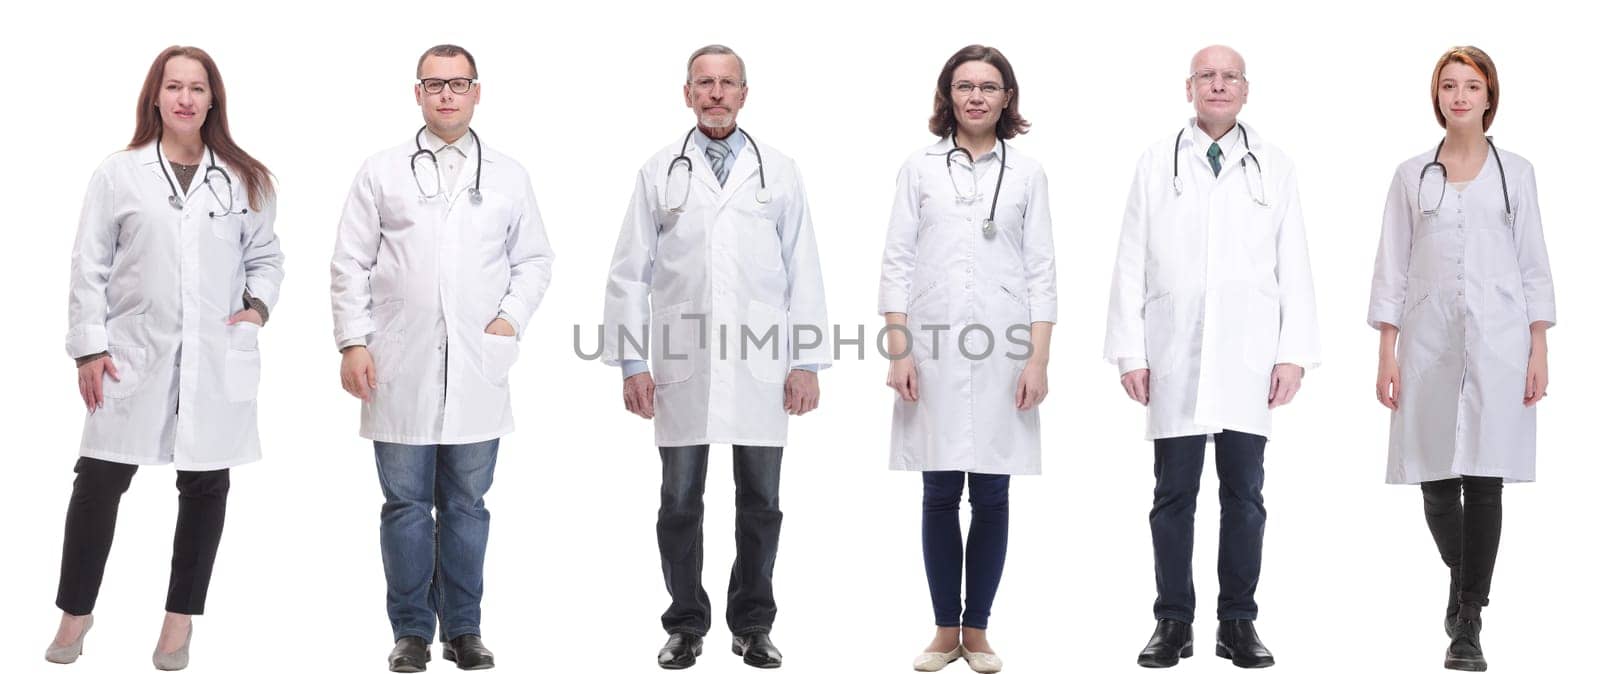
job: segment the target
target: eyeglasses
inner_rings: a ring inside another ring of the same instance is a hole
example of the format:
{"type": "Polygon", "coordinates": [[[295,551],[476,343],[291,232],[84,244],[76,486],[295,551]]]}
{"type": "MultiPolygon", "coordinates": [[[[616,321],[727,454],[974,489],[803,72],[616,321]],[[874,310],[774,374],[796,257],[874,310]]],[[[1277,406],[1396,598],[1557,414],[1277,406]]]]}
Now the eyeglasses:
{"type": "Polygon", "coordinates": [[[420,79],[419,84],[425,93],[432,94],[442,93],[447,85],[452,92],[458,95],[464,95],[471,91],[476,81],[471,78],[453,78],[449,79],[431,78],[420,79]]]}
{"type": "Polygon", "coordinates": [[[701,77],[690,81],[690,84],[699,91],[704,92],[710,92],[720,85],[722,89],[733,89],[745,86],[745,81],[725,78],[701,77]]]}
{"type": "Polygon", "coordinates": [[[986,97],[991,97],[999,95],[1004,89],[1002,85],[994,82],[986,82],[979,84],[966,81],[959,81],[952,84],[952,89],[956,92],[965,96],[971,96],[975,91],[980,92],[986,97]]]}
{"type": "Polygon", "coordinates": [[[1243,72],[1234,70],[1221,71],[1211,70],[1203,70],[1192,74],[1191,79],[1205,86],[1211,86],[1220,77],[1223,84],[1228,87],[1235,88],[1248,83],[1243,72]]]}

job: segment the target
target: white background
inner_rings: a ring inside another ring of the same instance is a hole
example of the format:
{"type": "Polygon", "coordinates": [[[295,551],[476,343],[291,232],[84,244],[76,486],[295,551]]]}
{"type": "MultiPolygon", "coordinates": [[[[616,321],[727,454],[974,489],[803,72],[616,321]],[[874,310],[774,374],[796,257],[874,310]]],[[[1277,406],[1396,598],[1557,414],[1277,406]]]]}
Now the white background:
{"type": "MultiPolygon", "coordinates": [[[[1135,157],[1153,142],[1171,137],[1192,112],[1181,92],[1190,54],[1207,43],[1230,43],[1246,56],[1253,94],[1241,117],[1296,159],[1316,276],[1325,366],[1309,373],[1299,399],[1277,413],[1265,494],[1270,512],[1259,626],[1285,672],[1434,671],[1447,644],[1440,626],[1447,576],[1424,525],[1418,488],[1383,485],[1388,414],[1373,399],[1377,335],[1363,321],[1382,204],[1394,166],[1438,141],[1428,90],[1433,62],[1449,45],[1475,43],[1496,58],[1504,84],[1495,137],[1536,164],[1562,322],[1551,334],[1552,395],[1541,406],[1540,483],[1506,488],[1504,536],[1484,638],[1495,672],[1558,672],[1592,643],[1595,449],[1584,418],[1593,413],[1596,360],[1581,351],[1595,336],[1592,216],[1581,200],[1595,191],[1591,22],[1537,2],[1024,5],[1020,3],[563,3],[559,5],[211,3],[33,4],[6,19],[4,242],[0,247],[7,385],[0,392],[7,436],[7,606],[0,616],[0,672],[46,671],[63,519],[83,413],[63,339],[69,254],[83,191],[93,167],[130,138],[137,91],[150,59],[170,43],[209,49],[225,75],[236,138],[280,179],[278,231],[287,255],[287,285],[262,342],[267,363],[259,403],[266,460],[235,470],[228,522],[206,615],[196,620],[194,671],[381,671],[390,640],[377,538],[380,497],[369,443],[356,437],[358,404],[338,387],[327,287],[334,226],[351,177],[366,155],[409,139],[421,120],[410,91],[417,54],[446,40],[475,51],[485,92],[474,128],[530,169],[556,255],[554,281],[531,327],[513,377],[518,431],[502,441],[482,626],[504,670],[653,671],[665,603],[653,532],[659,470],[650,424],[624,413],[617,372],[573,355],[572,325],[598,322],[610,253],[638,165],[693,124],[679,94],[687,53],[709,41],[733,45],[749,63],[750,95],[741,121],[759,141],[794,156],[806,176],[834,323],[874,328],[879,259],[895,174],[903,158],[935,139],[924,130],[936,73],[951,52],[974,41],[1002,47],[1017,69],[1021,111],[1036,127],[1013,146],[1041,160],[1052,180],[1061,310],[1044,413],[1045,475],[1013,480],[1009,561],[990,628],[1008,671],[1135,671],[1134,657],[1149,633],[1154,592],[1146,517],[1153,480],[1141,414],[1099,357],[1114,246],[1135,157]]],[[[821,409],[792,423],[783,477],[784,531],[776,578],[780,610],[774,634],[791,672],[904,671],[933,631],[919,547],[920,479],[886,470],[891,397],[880,358],[824,371],[821,409]]],[[[81,672],[142,671],[160,626],[175,506],[171,467],[143,468],[127,496],[81,672]]],[[[727,449],[715,449],[708,486],[706,576],[715,621],[698,672],[746,671],[728,651],[723,594],[732,552],[732,490],[727,449]]],[[[1231,671],[1212,654],[1216,486],[1208,466],[1196,524],[1197,648],[1185,671],[1231,671]]]]}

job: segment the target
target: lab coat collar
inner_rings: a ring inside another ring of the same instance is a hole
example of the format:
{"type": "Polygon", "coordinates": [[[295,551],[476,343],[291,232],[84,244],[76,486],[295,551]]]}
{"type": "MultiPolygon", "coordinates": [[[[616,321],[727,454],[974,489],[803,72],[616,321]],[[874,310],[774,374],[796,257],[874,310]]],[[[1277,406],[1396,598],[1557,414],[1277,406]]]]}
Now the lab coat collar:
{"type": "MultiPolygon", "coordinates": [[[[175,187],[181,190],[182,186],[178,181],[170,162],[164,157],[157,155],[156,142],[152,141],[136,149],[135,153],[139,163],[144,164],[160,183],[160,187],[169,193],[175,187]],[[170,176],[173,181],[169,187],[165,176],[170,176]],[[166,172],[164,177],[163,168],[166,172]]],[[[200,167],[196,172],[195,178],[191,180],[188,191],[182,193],[185,203],[201,188],[204,181],[206,169],[211,164],[212,156],[210,147],[202,145],[200,167]]],[[[227,166],[218,159],[217,166],[227,171],[227,166]]]]}
{"type": "MultiPolygon", "coordinates": [[[[1245,149],[1242,140],[1241,127],[1247,127],[1241,120],[1221,138],[1214,141],[1199,128],[1197,118],[1191,117],[1186,132],[1186,138],[1195,154],[1204,160],[1212,142],[1216,142],[1222,150],[1221,161],[1225,164],[1242,157],[1245,149]]],[[[1244,132],[1252,135],[1252,149],[1260,142],[1253,130],[1246,128],[1244,132]]]]}
{"type": "MultiPolygon", "coordinates": [[[[955,146],[953,136],[945,136],[925,150],[927,154],[943,157],[955,146]]],[[[1008,152],[1006,166],[1008,170],[1016,170],[1018,164],[1011,158],[1016,148],[1007,142],[1008,152]]],[[[997,160],[1001,153],[998,139],[991,152],[973,159],[980,161],[986,156],[993,155],[997,160]]]]}
{"type": "MultiPolygon", "coordinates": [[[[476,143],[470,131],[452,144],[466,156],[469,162],[475,162],[477,157],[475,145],[476,143]]],[[[437,136],[429,129],[424,128],[422,142],[423,147],[436,153],[440,152],[447,143],[437,136]]],[[[484,162],[488,163],[492,159],[485,153],[484,162]]]]}

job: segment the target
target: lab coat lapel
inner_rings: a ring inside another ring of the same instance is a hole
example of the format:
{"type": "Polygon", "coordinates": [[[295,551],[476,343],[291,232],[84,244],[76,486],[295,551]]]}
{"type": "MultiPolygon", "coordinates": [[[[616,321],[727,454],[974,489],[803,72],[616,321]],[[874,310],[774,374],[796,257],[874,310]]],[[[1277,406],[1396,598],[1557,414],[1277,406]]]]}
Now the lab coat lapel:
{"type": "Polygon", "coordinates": [[[755,158],[755,151],[752,147],[753,141],[748,140],[740,152],[729,172],[727,181],[722,187],[720,203],[724,205],[735,195],[739,192],[745,182],[752,179],[757,175],[759,162],[755,158]]]}
{"type": "Polygon", "coordinates": [[[700,181],[714,194],[719,195],[718,201],[720,204],[720,195],[723,189],[717,180],[714,172],[709,161],[701,150],[699,144],[691,140],[688,155],[695,168],[692,172],[696,180],[700,181]]]}

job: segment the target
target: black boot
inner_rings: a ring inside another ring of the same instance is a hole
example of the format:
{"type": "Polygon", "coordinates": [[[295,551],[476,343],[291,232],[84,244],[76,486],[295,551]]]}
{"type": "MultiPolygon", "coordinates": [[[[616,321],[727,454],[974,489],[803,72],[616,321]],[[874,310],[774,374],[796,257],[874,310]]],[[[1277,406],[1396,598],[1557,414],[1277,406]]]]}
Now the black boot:
{"type": "Polygon", "coordinates": [[[1141,667],[1156,668],[1164,668],[1176,665],[1180,659],[1190,657],[1193,652],[1193,633],[1191,624],[1172,619],[1159,619],[1154,632],[1138,657],[1137,662],[1141,667]]]}
{"type": "Polygon", "coordinates": [[[1453,639],[1455,635],[1455,627],[1460,611],[1460,572],[1459,567],[1451,567],[1450,572],[1451,578],[1445,618],[1445,629],[1447,636],[1453,639]]]}
{"type": "Polygon", "coordinates": [[[1480,638],[1482,628],[1481,607],[1474,604],[1463,603],[1460,607],[1451,642],[1447,650],[1444,665],[1446,669],[1465,671],[1486,671],[1488,666],[1483,654],[1480,638]]]}
{"type": "Polygon", "coordinates": [[[1235,666],[1243,668],[1260,668],[1269,667],[1275,664],[1274,657],[1261,641],[1253,626],[1253,620],[1226,620],[1220,622],[1217,633],[1216,655],[1231,660],[1235,666]]]}

